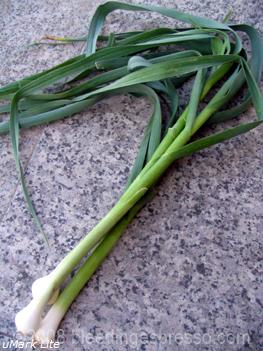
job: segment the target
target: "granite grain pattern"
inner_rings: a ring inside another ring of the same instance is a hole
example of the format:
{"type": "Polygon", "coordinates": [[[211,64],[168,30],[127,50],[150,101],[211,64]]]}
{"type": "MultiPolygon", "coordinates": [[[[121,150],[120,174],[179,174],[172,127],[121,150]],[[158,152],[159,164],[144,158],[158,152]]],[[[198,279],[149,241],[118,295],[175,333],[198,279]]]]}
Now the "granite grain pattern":
{"type": "MultiPolygon", "coordinates": [[[[179,161],[169,170],[156,189],[156,197],[134,220],[113,252],[73,304],[61,326],[59,340],[63,342],[61,350],[127,351],[131,350],[164,351],[224,351],[263,350],[263,314],[262,243],[261,234],[263,229],[262,150],[262,127],[248,134],[179,161]],[[110,340],[111,332],[116,336],[117,340],[110,340]]],[[[45,230],[52,244],[52,251],[47,253],[40,234],[36,230],[25,205],[17,177],[8,136],[0,136],[1,169],[0,186],[1,255],[0,260],[0,344],[17,336],[14,323],[15,313],[29,301],[30,286],[33,280],[48,272],[111,207],[121,193],[134,158],[138,144],[151,109],[147,100],[124,96],[116,96],[102,101],[95,106],[66,120],[21,132],[21,157],[26,170],[26,178],[45,230]]],[[[103,1],[79,0],[72,1],[3,0],[0,20],[0,85],[51,66],[79,53],[83,45],[25,47],[45,34],[66,35],[83,35],[95,9],[103,1]]],[[[143,3],[158,4],[221,20],[230,8],[234,8],[233,21],[251,23],[261,30],[263,23],[263,4],[260,0],[236,1],[219,0],[191,1],[154,0],[143,3]]],[[[174,21],[154,14],[134,14],[118,11],[109,16],[105,30],[117,31],[173,25],[174,21]]],[[[241,119],[253,118],[255,114],[252,107],[241,119]]]]}

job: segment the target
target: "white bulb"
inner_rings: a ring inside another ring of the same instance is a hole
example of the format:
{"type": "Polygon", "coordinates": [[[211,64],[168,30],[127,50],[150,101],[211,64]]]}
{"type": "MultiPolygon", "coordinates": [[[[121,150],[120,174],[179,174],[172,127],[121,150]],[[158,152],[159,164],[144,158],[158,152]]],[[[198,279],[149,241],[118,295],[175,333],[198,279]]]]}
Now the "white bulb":
{"type": "Polygon", "coordinates": [[[17,313],[15,318],[15,322],[18,332],[19,332],[25,335],[30,335],[34,333],[39,327],[43,310],[52,295],[53,290],[51,284],[47,284],[45,287],[38,292],[27,306],[17,313]]]}
{"type": "Polygon", "coordinates": [[[18,332],[22,333],[24,335],[32,335],[35,331],[39,327],[41,319],[41,315],[44,307],[37,299],[33,299],[28,305],[19,312],[16,314],[15,321],[16,327],[18,332]]]}
{"type": "MultiPolygon", "coordinates": [[[[45,290],[49,290],[53,283],[53,272],[51,272],[51,273],[34,281],[32,285],[32,294],[33,298],[39,298],[39,296],[43,295],[43,293],[45,290]]],[[[57,289],[53,291],[52,292],[49,299],[48,304],[54,304],[59,294],[60,289],[57,289]]]]}
{"type": "Polygon", "coordinates": [[[39,328],[35,333],[33,337],[33,340],[39,344],[48,344],[52,341],[54,341],[57,330],[60,323],[65,313],[65,312],[61,310],[55,305],[51,307],[51,308],[44,319],[41,322],[39,328]]]}

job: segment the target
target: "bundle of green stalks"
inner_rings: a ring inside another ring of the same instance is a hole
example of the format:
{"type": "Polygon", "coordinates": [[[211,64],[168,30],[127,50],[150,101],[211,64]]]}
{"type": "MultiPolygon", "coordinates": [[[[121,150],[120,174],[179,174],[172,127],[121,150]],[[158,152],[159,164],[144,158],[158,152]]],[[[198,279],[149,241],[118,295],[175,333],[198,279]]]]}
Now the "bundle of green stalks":
{"type": "Polygon", "coordinates": [[[258,85],[261,76],[263,57],[263,45],[259,33],[251,26],[244,24],[233,25],[227,23],[227,19],[221,23],[211,19],[190,15],[176,10],[148,5],[133,5],[116,2],[107,2],[97,8],[87,36],[79,38],[54,38],[56,43],[86,42],[85,53],[64,62],[48,70],[9,84],[0,89],[0,98],[6,101],[1,107],[1,112],[10,112],[10,119],[0,123],[0,133],[10,133],[16,165],[21,180],[26,201],[40,231],[44,234],[40,223],[28,193],[19,156],[19,128],[28,128],[62,119],[80,111],[111,95],[120,94],[131,94],[135,96],[144,96],[149,99],[153,106],[153,111],[143,136],[135,162],[122,195],[119,200],[103,219],[75,246],[50,274],[35,281],[32,286],[33,300],[16,315],[16,324],[18,331],[26,335],[30,334],[41,344],[54,339],[59,324],[71,304],[96,270],[115,245],[127,226],[138,212],[152,196],[154,186],[167,169],[175,160],[253,129],[263,122],[263,99],[258,85]],[[132,11],[153,11],[186,23],[190,27],[160,28],[143,31],[120,33],[101,37],[100,32],[107,14],[117,9],[132,11]],[[258,119],[245,124],[238,124],[221,132],[204,137],[192,139],[196,132],[205,125],[233,119],[245,111],[253,103],[258,119]],[[178,89],[188,81],[192,83],[188,104],[180,115],[178,112],[178,89]],[[248,90],[241,101],[228,110],[226,105],[232,101],[244,85],[248,90]],[[243,32],[250,40],[250,53],[244,48],[238,32],[243,32]],[[54,93],[46,93],[46,88],[59,83],[61,88],[54,93]],[[163,117],[160,99],[165,102],[169,116],[163,117]],[[60,288],[76,267],[75,274],[64,289],[60,288]],[[47,304],[53,304],[44,318],[43,315],[47,304]],[[80,266],[84,256],[87,260],[80,266]]]}

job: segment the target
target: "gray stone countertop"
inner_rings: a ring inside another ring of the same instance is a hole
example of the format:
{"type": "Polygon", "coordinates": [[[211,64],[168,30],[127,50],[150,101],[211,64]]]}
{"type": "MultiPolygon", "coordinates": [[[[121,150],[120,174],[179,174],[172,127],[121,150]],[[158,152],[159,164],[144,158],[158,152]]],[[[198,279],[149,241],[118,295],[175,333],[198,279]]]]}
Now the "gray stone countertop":
{"type": "MultiPolygon", "coordinates": [[[[145,207],[130,226],[112,253],[74,302],[61,325],[62,350],[115,350],[183,350],[188,351],[263,350],[263,287],[262,280],[263,178],[262,127],[248,134],[186,158],[175,163],[158,185],[155,199],[145,207]],[[112,332],[118,340],[107,342],[105,335],[112,332]]],[[[21,156],[31,194],[46,232],[52,244],[52,251],[47,252],[26,208],[18,180],[8,134],[0,137],[0,221],[1,248],[0,273],[0,344],[16,337],[14,314],[29,301],[31,281],[48,272],[111,207],[120,195],[151,109],[146,100],[123,96],[103,100],[95,106],[66,120],[21,132],[21,156]]],[[[26,0],[2,0],[0,16],[0,85],[47,68],[79,53],[82,44],[33,47],[26,46],[46,34],[65,36],[83,35],[99,1],[83,0],[56,1],[26,0]]],[[[259,0],[219,0],[191,1],[153,0],[144,3],[158,4],[221,20],[229,9],[233,8],[233,22],[249,22],[261,30],[263,23],[263,3],[259,0]]],[[[114,12],[107,20],[106,31],[121,31],[173,24],[172,20],[153,14],[114,12]]],[[[242,118],[246,120],[255,116],[255,111],[251,108],[242,118]]]]}

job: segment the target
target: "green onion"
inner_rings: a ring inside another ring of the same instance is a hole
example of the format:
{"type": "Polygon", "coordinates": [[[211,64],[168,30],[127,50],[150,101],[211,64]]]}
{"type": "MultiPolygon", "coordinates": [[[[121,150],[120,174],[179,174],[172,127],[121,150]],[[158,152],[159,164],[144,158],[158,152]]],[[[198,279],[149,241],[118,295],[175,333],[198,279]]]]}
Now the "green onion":
{"type": "Polygon", "coordinates": [[[0,99],[7,101],[0,109],[0,113],[10,112],[10,119],[0,123],[0,134],[10,133],[15,161],[27,204],[37,226],[48,243],[48,239],[41,224],[29,195],[20,160],[19,137],[20,128],[26,128],[62,119],[91,106],[105,97],[118,94],[132,94],[136,96],[145,96],[154,107],[146,128],[132,169],[122,196],[110,211],[48,275],[35,281],[32,286],[33,299],[25,308],[16,315],[17,330],[25,334],[33,334],[34,339],[40,342],[48,342],[54,339],[59,324],[71,304],[93,274],[113,248],[129,224],[139,211],[154,195],[153,187],[173,162],[180,158],[247,132],[261,124],[263,120],[263,99],[258,86],[261,77],[263,58],[263,46],[261,37],[255,29],[248,25],[230,25],[209,19],[191,15],[176,10],[148,5],[133,5],[110,1],[98,7],[91,22],[88,34],[79,38],[65,38],[49,36],[42,39],[53,42],[67,44],[77,41],[86,41],[85,54],[77,56],[43,72],[28,77],[0,88],[0,99]],[[133,11],[153,11],[189,24],[190,28],[154,28],[150,30],[115,34],[101,36],[100,32],[107,14],[118,9],[133,11]],[[204,125],[232,119],[246,110],[252,101],[256,111],[257,120],[230,128],[218,133],[191,141],[193,137],[204,125]],[[193,77],[191,92],[188,104],[178,116],[178,88],[193,77]],[[231,101],[245,84],[248,89],[243,101],[231,109],[221,110],[231,101]],[[248,55],[237,32],[245,32],[250,39],[252,55],[248,55]],[[54,93],[46,93],[44,89],[51,86],[60,82],[60,88],[54,93]],[[61,292],[61,286],[78,265],[75,275],[61,292]],[[43,320],[45,305],[53,304],[43,320]],[[163,115],[164,103],[169,109],[165,120],[163,115]],[[98,39],[103,44],[98,50],[97,46],[98,39]],[[80,266],[83,257],[87,257],[85,262],[80,266]],[[61,82],[67,82],[67,89],[61,82]]]}

